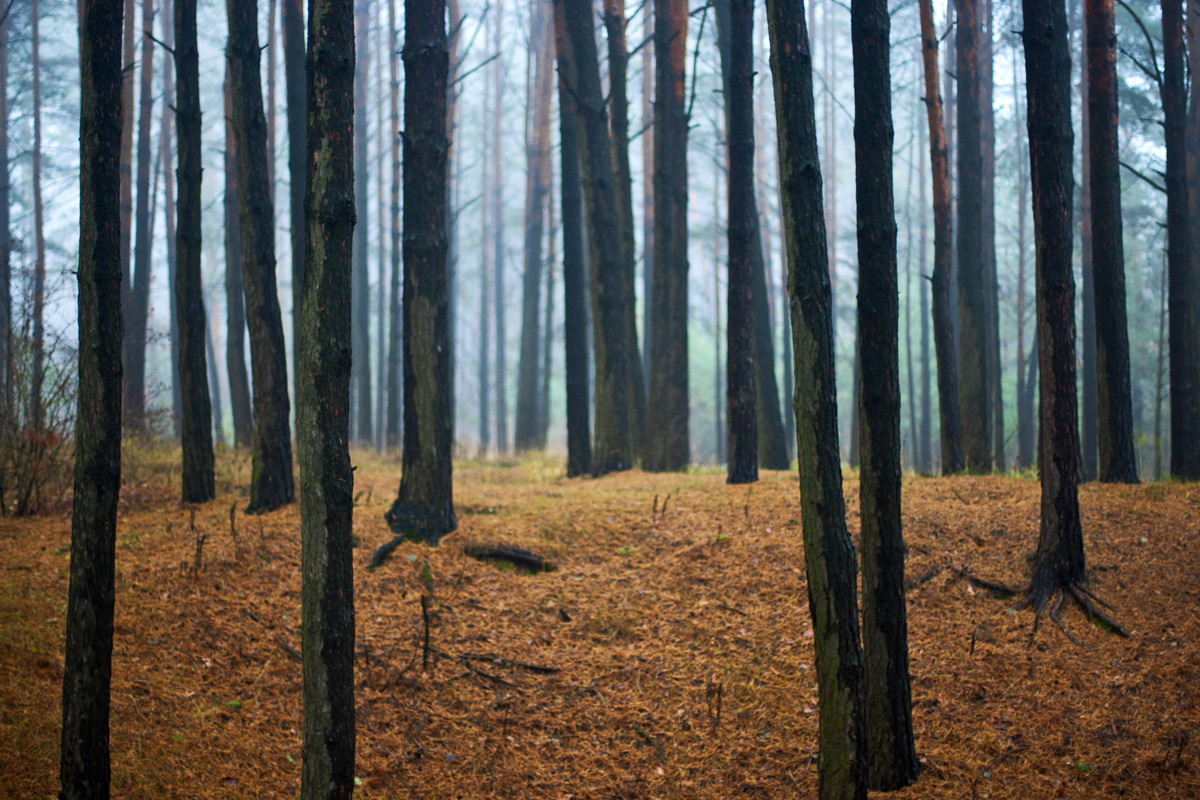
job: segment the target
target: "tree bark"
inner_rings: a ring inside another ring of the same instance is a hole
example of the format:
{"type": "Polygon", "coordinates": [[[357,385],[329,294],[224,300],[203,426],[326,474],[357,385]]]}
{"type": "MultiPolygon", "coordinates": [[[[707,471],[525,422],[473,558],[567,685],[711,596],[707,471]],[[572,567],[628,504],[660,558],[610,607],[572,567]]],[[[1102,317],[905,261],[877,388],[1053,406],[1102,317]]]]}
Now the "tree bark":
{"type": "Polygon", "coordinates": [[[1097,330],[1099,445],[1099,479],[1104,482],[1138,483],[1137,466],[1134,447],[1124,264],[1119,163],[1115,9],[1115,0],[1086,0],[1089,153],[1091,172],[1091,202],[1095,311],[1094,318],[1106,321],[1097,330]]]}
{"type": "Polygon", "coordinates": [[[626,278],[620,248],[610,245],[620,237],[610,136],[593,32],[591,5],[587,0],[555,0],[563,7],[567,35],[566,84],[576,97],[576,108],[582,140],[580,149],[590,255],[595,386],[594,404],[595,422],[592,470],[595,476],[632,467],[629,386],[630,344],[626,322],[626,278]]]}
{"type": "Polygon", "coordinates": [[[862,464],[860,488],[866,719],[869,783],[873,790],[891,791],[914,782],[918,769],[913,737],[903,570],[905,549],[901,526],[901,467],[897,255],[893,184],[889,17],[887,0],[852,0],[851,31],[854,67],[856,194],[859,266],[858,319],[859,357],[861,384],[860,428],[862,464]]]}
{"type": "Polygon", "coordinates": [[[32,365],[29,427],[34,434],[33,445],[40,453],[35,457],[40,460],[45,412],[43,404],[43,384],[45,371],[44,340],[44,316],[46,269],[46,250],[44,232],[44,208],[41,183],[42,162],[41,79],[39,1],[32,0],[30,7],[31,33],[33,137],[32,150],[32,197],[34,214],[35,260],[33,284],[31,337],[32,365]]]}
{"type": "Polygon", "coordinates": [[[506,257],[503,182],[503,158],[502,139],[504,108],[503,93],[503,0],[496,0],[493,34],[493,52],[498,56],[492,67],[493,89],[493,117],[491,121],[492,147],[492,175],[490,209],[493,256],[492,262],[493,274],[492,288],[495,359],[495,442],[497,452],[502,455],[507,453],[508,439],[507,376],[506,371],[507,329],[505,320],[506,298],[504,271],[506,257]]]}
{"type": "MultiPolygon", "coordinates": [[[[385,115],[387,84],[384,78],[384,59],[381,54],[375,65],[376,91],[376,204],[379,235],[377,277],[375,292],[377,322],[375,400],[375,441],[377,454],[384,453],[387,424],[386,415],[387,395],[388,321],[388,295],[384,288],[387,284],[391,261],[388,248],[392,243],[389,233],[389,203],[385,186],[389,171],[388,157],[391,149],[388,143],[389,124],[385,124],[385,115]]],[[[388,45],[381,26],[376,32],[377,43],[381,51],[388,45]]],[[[393,49],[387,60],[394,62],[397,57],[393,49]]],[[[378,11],[375,16],[378,23],[378,11]]]]}
{"type": "Polygon", "coordinates": [[[957,225],[959,344],[959,410],[966,470],[977,473],[986,472],[992,468],[991,438],[993,434],[989,412],[987,353],[988,336],[984,293],[982,153],[982,125],[981,116],[978,0],[956,0],[958,22],[956,33],[958,116],[958,210],[957,225]]]}
{"type": "Polygon", "coordinates": [[[651,471],[683,470],[689,461],[688,316],[687,204],[688,200],[687,154],[688,118],[685,71],[687,40],[688,10],[686,0],[655,0],[656,90],[655,115],[654,196],[655,211],[654,278],[652,304],[651,376],[643,467],[651,471]]]}
{"type": "Polygon", "coordinates": [[[402,280],[400,211],[401,171],[400,157],[399,54],[400,47],[395,11],[395,0],[388,0],[389,59],[390,147],[390,186],[389,227],[391,242],[391,268],[389,286],[387,369],[387,403],[385,449],[392,450],[401,444],[402,403],[402,314],[401,291],[402,280]]]}
{"type": "MultiPolygon", "coordinates": [[[[1080,246],[1082,289],[1082,330],[1081,431],[1081,481],[1088,482],[1097,478],[1098,428],[1097,357],[1097,338],[1092,199],[1094,199],[1090,135],[1090,87],[1088,57],[1090,32],[1085,19],[1079,28],[1081,38],[1080,55],[1080,102],[1084,123],[1080,130],[1081,153],[1079,199],[1080,217],[1080,246]]],[[[1073,9],[1072,14],[1087,1],[1082,0],[1073,9]]]]}
{"type": "Polygon", "coordinates": [[[534,77],[530,105],[533,112],[531,124],[527,124],[527,173],[525,215],[522,321],[514,447],[518,452],[537,448],[539,443],[541,387],[539,377],[541,355],[541,338],[542,244],[550,175],[550,110],[552,95],[553,55],[549,48],[552,21],[548,18],[546,1],[538,0],[531,13],[532,34],[531,41],[534,77]]]}
{"type": "Polygon", "coordinates": [[[753,70],[753,3],[749,0],[734,0],[718,5],[717,18],[726,17],[727,59],[723,59],[728,177],[727,196],[728,200],[727,379],[729,453],[727,482],[731,484],[753,483],[758,479],[758,440],[755,386],[754,330],[753,249],[756,243],[757,214],[754,189],[753,70]]]}
{"type": "Polygon", "coordinates": [[[1038,356],[1042,378],[1040,386],[1041,446],[1039,456],[1041,483],[1041,523],[1038,549],[1033,561],[1029,600],[1040,611],[1057,589],[1086,580],[1081,524],[1078,501],[1079,457],[1075,348],[1075,289],[1071,266],[1073,198],[1070,61],[1065,0],[1024,0],[1024,40],[1037,276],[1038,356]]]}
{"type": "MultiPolygon", "coordinates": [[[[291,257],[293,347],[293,365],[299,365],[302,334],[302,322],[305,234],[306,129],[307,125],[305,60],[306,56],[306,42],[303,0],[280,0],[288,142],[289,194],[289,213],[291,257]]],[[[295,376],[297,390],[299,376],[297,367],[295,376]]]]}
{"type": "Polygon", "coordinates": [[[591,472],[591,439],[589,430],[586,308],[583,254],[583,210],[578,119],[570,76],[569,43],[563,4],[556,1],[553,6],[557,68],[560,129],[560,172],[563,236],[564,340],[564,356],[566,376],[567,477],[576,477],[591,472]]]}
{"type": "MultiPolygon", "coordinates": [[[[764,252],[762,224],[758,211],[758,198],[752,181],[748,208],[750,231],[750,282],[752,297],[751,323],[752,327],[753,391],[755,398],[755,415],[756,443],[759,466],[765,469],[788,469],[790,465],[789,443],[780,409],[775,370],[774,339],[771,322],[771,304],[767,283],[768,268],[764,252]]],[[[715,5],[723,85],[727,150],[732,158],[733,137],[732,104],[730,42],[730,0],[722,0],[715,5]]],[[[755,134],[755,113],[751,95],[749,112],[744,107],[740,113],[748,113],[752,153],[755,134]]],[[[729,234],[733,235],[733,226],[737,221],[731,212],[729,234]]],[[[744,216],[739,209],[738,217],[744,216]]]]}
{"type": "MultiPolygon", "coordinates": [[[[147,34],[139,37],[141,44],[139,111],[137,137],[136,236],[134,243],[132,287],[125,317],[127,328],[123,341],[126,365],[124,399],[127,431],[146,432],[145,383],[145,353],[148,322],[152,239],[150,222],[151,130],[153,103],[152,88],[154,44],[147,34]]],[[[154,0],[142,0],[142,30],[152,31],[154,11],[154,0]]]]}
{"type": "Polygon", "coordinates": [[[179,181],[178,228],[178,262],[172,291],[179,314],[179,339],[182,439],[181,500],[186,503],[207,501],[215,497],[215,484],[211,418],[212,410],[207,379],[205,331],[207,317],[203,299],[202,256],[202,137],[196,9],[196,0],[177,0],[173,27],[178,36],[175,53],[179,72],[179,96],[175,106],[179,125],[178,177],[179,181]]]}
{"type": "Polygon", "coordinates": [[[80,37],[81,93],[80,142],[80,239],[78,269],[79,381],[70,567],[63,674],[60,797],[69,800],[106,799],[110,791],[109,722],[115,567],[115,539],[120,476],[122,365],[120,158],[122,119],[121,0],[95,0],[81,6],[80,37]]]}
{"type": "Polygon", "coordinates": [[[1184,82],[1184,54],[1182,0],[1162,0],[1164,70],[1162,89],[1166,154],[1168,288],[1170,413],[1171,429],[1171,474],[1177,478],[1190,481],[1200,480],[1200,311],[1197,285],[1200,281],[1191,258],[1188,225],[1189,216],[1186,165],[1186,125],[1187,103],[1184,82]]]}
{"type": "Polygon", "coordinates": [[[632,195],[632,182],[629,153],[627,77],[628,61],[624,0],[604,0],[604,21],[607,33],[611,120],[610,130],[612,139],[618,225],[625,283],[623,290],[628,301],[624,304],[625,336],[628,343],[628,391],[631,457],[635,461],[640,457],[645,428],[646,387],[638,342],[636,296],[636,260],[632,195]]]}
{"type": "Polygon", "coordinates": [[[863,799],[867,797],[866,735],[863,687],[863,654],[859,644],[854,549],[846,527],[838,442],[831,299],[812,85],[812,58],[806,30],[803,0],[767,0],[778,132],[779,166],[789,266],[789,290],[797,385],[794,411],[796,415],[802,522],[810,613],[813,624],[819,697],[819,796],[822,800],[863,799]]]}
{"type": "Polygon", "coordinates": [[[352,85],[354,78],[354,17],[352,0],[312,0],[308,24],[306,107],[322,111],[309,117],[306,141],[306,232],[300,358],[297,368],[297,438],[301,506],[303,726],[301,800],[348,800],[353,795],[356,740],[354,698],[355,617],[352,554],[353,476],[350,459],[351,288],[355,218],[354,193],[354,113],[352,85]]]}
{"type": "MultiPolygon", "coordinates": [[[[178,308],[174,292],[178,265],[175,191],[173,129],[176,104],[174,78],[174,55],[164,58],[163,77],[163,109],[161,117],[159,161],[163,171],[165,235],[168,275],[170,356],[172,399],[171,410],[172,434],[177,440],[182,438],[182,394],[180,382],[178,308]]],[[[164,0],[162,7],[162,40],[166,47],[174,51],[174,12],[172,0],[164,0]]]]}
{"type": "Polygon", "coordinates": [[[406,0],[404,59],[405,69],[405,128],[403,132],[404,324],[404,437],[402,478],[397,499],[385,516],[392,532],[436,545],[443,535],[457,528],[452,496],[452,433],[449,362],[446,356],[449,334],[447,263],[447,162],[449,146],[446,129],[447,80],[449,60],[444,0],[406,0]]]}
{"type": "Polygon", "coordinates": [[[240,190],[238,200],[246,310],[250,340],[255,425],[252,452],[252,471],[247,514],[271,511],[293,501],[294,495],[286,354],[275,274],[274,214],[266,168],[266,133],[259,68],[260,56],[257,28],[257,0],[226,0],[230,23],[228,48],[233,106],[232,122],[237,141],[236,156],[240,190]]]}
{"type": "MultiPolygon", "coordinates": [[[[554,296],[555,288],[554,267],[558,260],[557,243],[557,228],[553,189],[553,167],[547,152],[547,226],[546,293],[546,301],[544,313],[542,352],[543,364],[539,384],[540,399],[538,405],[538,419],[537,448],[543,450],[547,447],[551,418],[551,385],[553,370],[553,350],[554,296]]],[[[552,38],[546,43],[547,57],[553,62],[552,38]]],[[[549,29],[553,22],[548,16],[545,23],[549,29]]],[[[546,32],[552,36],[552,29],[546,32]]]]}
{"type": "Polygon", "coordinates": [[[354,266],[352,288],[352,307],[353,353],[357,354],[352,363],[352,398],[351,429],[354,441],[360,444],[370,444],[372,440],[372,410],[370,354],[370,295],[368,267],[369,241],[368,185],[370,173],[367,154],[368,100],[368,78],[370,70],[370,0],[356,0],[356,18],[355,29],[356,63],[354,89],[355,124],[354,131],[354,179],[355,201],[358,217],[354,233],[354,266]]]}
{"type": "MultiPolygon", "coordinates": [[[[125,0],[124,11],[123,48],[122,105],[123,111],[120,154],[121,166],[121,183],[120,206],[122,218],[121,226],[122,300],[123,322],[128,323],[128,308],[132,291],[131,271],[130,273],[133,212],[133,139],[136,101],[134,90],[136,73],[135,30],[137,24],[135,0],[125,0]]],[[[123,370],[128,370],[129,364],[123,360],[123,370]]],[[[123,359],[128,356],[123,350],[123,359]]]]}
{"type": "Polygon", "coordinates": [[[252,444],[254,425],[251,412],[250,389],[245,359],[245,334],[246,330],[241,225],[239,217],[239,191],[237,167],[237,144],[232,123],[232,85],[227,63],[225,86],[225,114],[226,144],[224,156],[225,183],[224,204],[225,234],[225,280],[227,315],[226,336],[226,362],[234,430],[235,447],[244,447],[252,444]]]}
{"type": "Polygon", "coordinates": [[[652,313],[652,301],[654,250],[654,141],[655,137],[653,120],[654,74],[654,2],[642,2],[643,34],[642,56],[642,189],[643,193],[642,214],[643,242],[643,295],[642,362],[644,378],[643,383],[648,393],[650,378],[650,345],[653,324],[652,313]]]}
{"type": "Polygon", "coordinates": [[[994,70],[994,31],[993,0],[982,0],[984,5],[981,56],[981,108],[983,169],[982,176],[982,220],[984,279],[984,294],[987,328],[987,342],[986,361],[988,373],[988,397],[992,442],[993,466],[999,472],[1006,472],[1003,394],[999,316],[999,286],[997,278],[996,244],[995,183],[996,155],[995,151],[994,70]]]}
{"type": "Polygon", "coordinates": [[[10,180],[8,130],[8,52],[9,30],[7,15],[0,23],[0,118],[7,122],[0,125],[0,371],[0,400],[6,417],[12,398],[11,390],[12,378],[12,307],[11,282],[12,276],[11,253],[10,180]]]}
{"type": "MultiPolygon", "coordinates": [[[[917,437],[917,469],[920,474],[931,475],[933,467],[931,447],[932,409],[930,355],[930,315],[928,291],[926,287],[928,247],[928,209],[925,159],[926,155],[926,139],[928,127],[921,127],[918,122],[918,173],[919,189],[918,212],[920,216],[919,225],[919,258],[918,281],[920,331],[920,419],[917,437]]],[[[922,41],[922,57],[924,48],[922,41]]]]}
{"type": "Polygon", "coordinates": [[[958,374],[951,302],[950,282],[953,229],[946,129],[940,87],[938,59],[938,38],[934,25],[931,0],[921,0],[920,8],[926,106],[930,136],[930,159],[932,178],[934,225],[934,262],[931,283],[933,329],[939,398],[940,455],[942,474],[954,474],[962,471],[964,466],[958,400],[958,374]]]}

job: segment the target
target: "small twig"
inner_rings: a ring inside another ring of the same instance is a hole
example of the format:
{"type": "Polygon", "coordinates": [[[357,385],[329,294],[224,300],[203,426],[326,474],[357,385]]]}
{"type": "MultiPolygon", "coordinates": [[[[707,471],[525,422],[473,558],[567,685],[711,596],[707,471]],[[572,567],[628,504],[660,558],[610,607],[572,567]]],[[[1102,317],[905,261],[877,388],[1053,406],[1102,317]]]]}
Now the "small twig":
{"type": "Polygon", "coordinates": [[[301,654],[292,647],[281,634],[275,633],[274,640],[278,647],[287,655],[299,664],[302,660],[301,654]]]}
{"type": "Polygon", "coordinates": [[[430,629],[428,605],[428,596],[422,593],[420,600],[423,623],[423,638],[422,659],[423,671],[427,671],[430,651],[430,629]]]}

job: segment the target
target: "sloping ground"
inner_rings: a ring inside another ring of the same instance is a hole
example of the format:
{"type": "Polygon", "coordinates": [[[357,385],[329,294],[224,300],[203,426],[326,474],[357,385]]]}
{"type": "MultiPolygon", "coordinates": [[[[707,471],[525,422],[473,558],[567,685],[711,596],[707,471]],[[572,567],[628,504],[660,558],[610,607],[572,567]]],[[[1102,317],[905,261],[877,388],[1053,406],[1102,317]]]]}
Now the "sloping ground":
{"type": "MultiPolygon", "coordinates": [[[[356,569],[359,797],[417,798],[708,798],[816,796],[816,701],[795,476],[771,473],[753,487],[727,487],[721,474],[625,474],[597,480],[563,480],[557,464],[464,462],[455,474],[460,530],[433,550],[406,543],[374,573],[364,569],[373,549],[390,537],[381,518],[398,485],[398,465],[359,454],[356,569]],[[467,558],[461,548],[468,542],[513,544],[548,555],[558,570],[535,575],[467,558]],[[429,592],[427,665],[421,592],[429,592]]],[[[1033,613],[1016,613],[960,576],[958,568],[1019,587],[1037,534],[1038,486],[1034,481],[1003,478],[906,479],[904,503],[915,726],[923,775],[897,798],[1200,797],[1200,577],[1200,486],[1086,487],[1081,491],[1092,587],[1133,635],[1126,641],[1091,624],[1073,607],[1063,613],[1076,646],[1046,619],[1031,640],[1033,613]]],[[[224,457],[221,499],[191,511],[172,501],[170,479],[141,463],[120,525],[112,734],[115,797],[295,797],[300,783],[299,509],[247,519],[236,484],[247,466],[224,457]]],[[[26,798],[55,795],[69,518],[0,521],[0,796],[26,798]]],[[[852,531],[857,531],[857,478],[845,481],[852,531]]]]}

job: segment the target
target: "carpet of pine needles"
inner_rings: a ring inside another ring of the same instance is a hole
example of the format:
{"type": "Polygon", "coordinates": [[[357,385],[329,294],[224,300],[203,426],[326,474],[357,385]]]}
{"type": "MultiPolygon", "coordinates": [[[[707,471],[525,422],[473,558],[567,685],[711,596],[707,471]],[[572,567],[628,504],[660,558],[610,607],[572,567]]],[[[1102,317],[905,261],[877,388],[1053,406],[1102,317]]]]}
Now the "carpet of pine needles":
{"type": "MultiPolygon", "coordinates": [[[[769,472],[754,486],[729,487],[716,471],[565,480],[561,463],[543,459],[460,462],[454,478],[460,530],[435,549],[404,543],[379,570],[365,569],[373,550],[390,537],[382,518],[398,487],[399,463],[357,453],[355,522],[358,797],[391,798],[740,798],[815,797],[817,702],[802,553],[796,476],[769,472]],[[469,543],[518,545],[548,556],[557,569],[537,574],[465,556],[469,543]]],[[[921,779],[898,798],[1200,798],[1200,485],[1086,486],[1080,491],[1092,588],[1133,636],[1123,640],[1068,605],[1062,614],[1077,646],[1052,624],[982,589],[962,573],[1021,587],[1036,540],[1039,490],[1035,480],[1004,477],[932,479],[906,476],[904,499],[912,689],[921,779]]],[[[176,453],[136,449],[127,456],[118,544],[111,736],[114,796],[134,798],[296,797],[299,785],[301,738],[299,507],[245,517],[246,456],[226,453],[220,459],[218,500],[193,508],[178,505],[176,453]]],[[[0,797],[44,798],[56,795],[70,522],[65,513],[0,522],[0,797]]],[[[851,532],[858,532],[857,476],[845,478],[851,532]]]]}

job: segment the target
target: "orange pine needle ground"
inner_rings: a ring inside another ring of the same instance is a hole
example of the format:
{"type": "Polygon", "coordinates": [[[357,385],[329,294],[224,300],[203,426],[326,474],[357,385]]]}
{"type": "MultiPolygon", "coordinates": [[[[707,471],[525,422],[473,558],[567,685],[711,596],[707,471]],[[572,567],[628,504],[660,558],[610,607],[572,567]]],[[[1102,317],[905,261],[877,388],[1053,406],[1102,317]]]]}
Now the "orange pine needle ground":
{"type": "MultiPolygon", "coordinates": [[[[374,548],[390,537],[382,518],[399,484],[399,463],[356,452],[358,796],[366,798],[758,798],[815,796],[816,700],[795,475],[769,472],[752,487],[728,487],[718,472],[659,475],[634,472],[593,480],[564,480],[560,463],[533,458],[510,462],[460,462],[455,475],[460,530],[435,549],[405,543],[374,573],[364,569],[374,548]],[[536,576],[472,560],[461,549],[468,542],[516,544],[549,556],[559,569],[536,576]],[[430,592],[430,664],[423,670],[421,592],[430,592]],[[513,663],[558,668],[545,675],[513,663]]],[[[1200,797],[1200,581],[1200,485],[1085,486],[1081,494],[1092,587],[1133,635],[1128,641],[1103,631],[1072,609],[1063,615],[1080,648],[1044,621],[1031,644],[1033,617],[961,579],[957,568],[1020,588],[1037,532],[1038,485],[1027,478],[905,478],[904,510],[914,711],[921,780],[896,798],[1200,797]]],[[[246,456],[225,453],[220,460],[219,499],[191,511],[175,502],[177,453],[127,448],[118,552],[111,739],[115,796],[133,798],[295,797],[300,781],[299,507],[259,517],[245,517],[246,456]],[[196,575],[197,535],[207,535],[196,575]],[[236,503],[234,540],[228,511],[236,503]]],[[[0,797],[53,797],[56,793],[69,516],[0,520],[0,797]]],[[[845,480],[852,532],[857,532],[857,477],[845,480]]]]}

